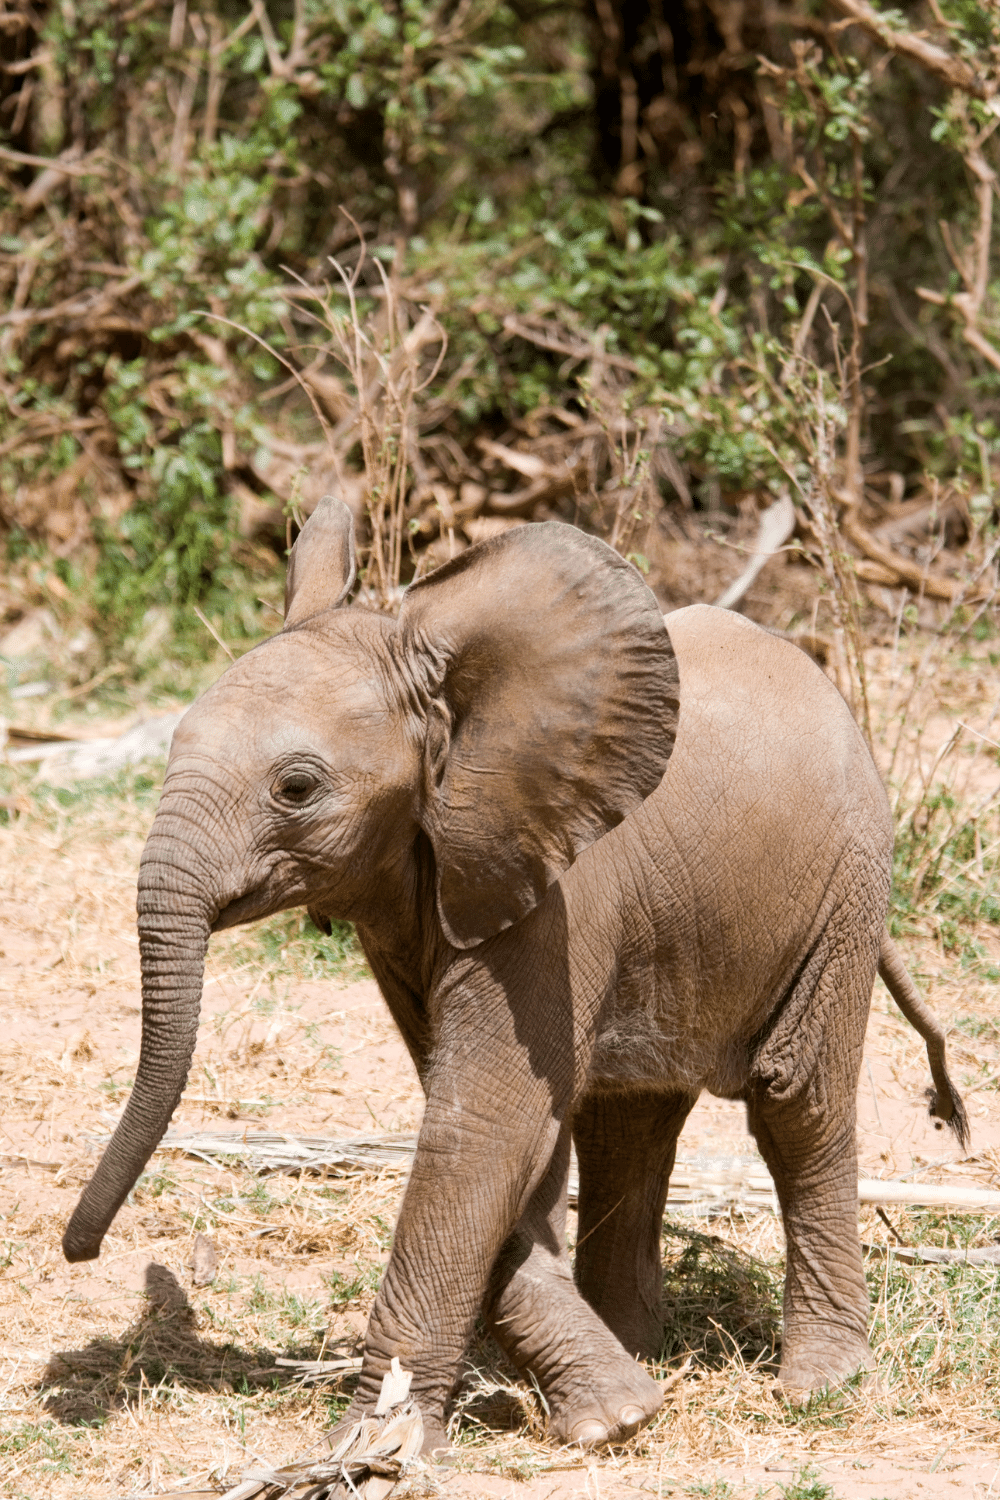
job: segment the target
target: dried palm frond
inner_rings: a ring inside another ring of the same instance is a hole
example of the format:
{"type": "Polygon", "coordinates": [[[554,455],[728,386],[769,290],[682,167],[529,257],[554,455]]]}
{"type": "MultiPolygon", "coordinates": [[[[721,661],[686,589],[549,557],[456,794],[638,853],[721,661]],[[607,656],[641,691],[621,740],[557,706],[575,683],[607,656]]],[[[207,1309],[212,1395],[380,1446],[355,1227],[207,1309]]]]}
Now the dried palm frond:
{"type": "MultiPolygon", "coordinates": [[[[288,1496],[298,1500],[333,1500],[352,1495],[363,1500],[385,1500],[422,1448],[424,1436],[423,1420],[417,1404],[408,1398],[413,1373],[401,1369],[398,1358],[392,1358],[390,1371],[385,1374],[375,1411],[342,1431],[336,1429],[323,1441],[334,1444],[332,1451],[319,1458],[307,1457],[282,1466],[258,1466],[246,1472],[235,1486],[227,1490],[220,1500],[281,1500],[288,1496]]],[[[191,1493],[174,1491],[159,1500],[198,1500],[191,1493]]],[[[212,1492],[197,1492],[201,1496],[214,1496],[212,1492]]]]}

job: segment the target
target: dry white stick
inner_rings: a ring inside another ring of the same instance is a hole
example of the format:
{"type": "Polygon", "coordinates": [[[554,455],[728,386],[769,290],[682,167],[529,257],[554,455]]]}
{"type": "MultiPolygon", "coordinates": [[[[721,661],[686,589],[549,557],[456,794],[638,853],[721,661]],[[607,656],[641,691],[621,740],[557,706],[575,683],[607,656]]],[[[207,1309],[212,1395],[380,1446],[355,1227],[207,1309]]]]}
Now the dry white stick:
{"type": "Polygon", "coordinates": [[[794,531],[796,523],[795,506],[786,493],[765,510],[760,517],[757,537],[747,566],[739,576],[715,602],[717,607],[732,609],[741,601],[768,560],[779,552],[794,531]]]}
{"type": "Polygon", "coordinates": [[[891,1257],[905,1264],[956,1264],[978,1266],[996,1266],[1000,1261],[1000,1246],[994,1246],[979,1250],[953,1250],[931,1247],[910,1247],[903,1245],[891,1245],[862,1242],[862,1248],[867,1254],[880,1259],[891,1257]]]}
{"type": "Polygon", "coordinates": [[[874,1204],[893,1204],[917,1207],[936,1207],[964,1209],[986,1213],[1000,1213],[1000,1192],[950,1185],[919,1184],[868,1179],[860,1179],[859,1184],[859,1202],[874,1204]]]}

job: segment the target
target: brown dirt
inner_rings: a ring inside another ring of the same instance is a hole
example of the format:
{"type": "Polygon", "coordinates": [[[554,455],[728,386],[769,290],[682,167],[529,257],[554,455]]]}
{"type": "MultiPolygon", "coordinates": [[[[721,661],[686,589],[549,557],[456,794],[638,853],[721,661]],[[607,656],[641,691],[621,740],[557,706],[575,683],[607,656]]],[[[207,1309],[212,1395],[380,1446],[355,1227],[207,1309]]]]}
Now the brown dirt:
{"type": "MultiPolygon", "coordinates": [[[[0,1495],[112,1497],[229,1481],[258,1456],[277,1460],[303,1452],[332,1420],[330,1394],[275,1379],[274,1356],[352,1350],[362,1332],[377,1267],[385,1262],[402,1180],[392,1171],[348,1182],[268,1178],[160,1152],[110,1232],[99,1263],[71,1268],[61,1259],[59,1236],[99,1146],[121,1111],[139,1043],[139,979],[133,912],[135,870],[152,805],[133,795],[61,813],[48,793],[32,809],[0,832],[0,1353],[0,1427],[24,1436],[0,1457],[0,1495]],[[210,1233],[220,1255],[214,1284],[196,1289],[189,1264],[196,1231],[210,1233]]],[[[656,1429],[613,1453],[584,1459],[545,1444],[533,1405],[484,1345],[473,1352],[482,1374],[457,1468],[413,1479],[412,1493],[555,1500],[628,1494],[805,1497],[868,1500],[1000,1495],[1000,1424],[977,1394],[894,1402],[856,1392],[843,1419],[801,1418],[774,1398],[767,1361],[695,1367],[672,1387],[656,1429]]],[[[297,979],[234,934],[213,940],[199,1046],[175,1128],[257,1128],[338,1136],[413,1131],[420,1121],[421,1098],[412,1067],[370,978],[346,983],[297,979]]],[[[953,1072],[966,1087],[974,1144],[965,1156],[926,1114],[927,1069],[921,1045],[878,986],[859,1093],[862,1172],[1000,1188],[1000,1033],[950,1035],[953,1072]]],[[[903,946],[941,1017],[993,1017],[996,990],[975,967],[961,967],[925,924],[903,946]]],[[[997,673],[986,663],[979,675],[937,662],[938,715],[902,751],[911,782],[963,717],[988,732],[983,703],[996,697],[997,673]]],[[[740,1106],[704,1097],[684,1128],[682,1154],[752,1154],[740,1106]]],[[[743,1256],[777,1257],[781,1236],[771,1215],[679,1220],[743,1256]]],[[[871,660],[879,686],[880,752],[886,769],[908,679],[898,656],[871,660]]],[[[979,801],[999,774],[995,754],[974,758],[969,750],[956,771],[962,796],[979,801]]],[[[889,1230],[868,1209],[862,1211],[863,1237],[885,1245],[889,1230]]],[[[995,962],[996,930],[979,934],[995,962]]],[[[908,1218],[888,1212],[905,1237],[908,1218]]]]}

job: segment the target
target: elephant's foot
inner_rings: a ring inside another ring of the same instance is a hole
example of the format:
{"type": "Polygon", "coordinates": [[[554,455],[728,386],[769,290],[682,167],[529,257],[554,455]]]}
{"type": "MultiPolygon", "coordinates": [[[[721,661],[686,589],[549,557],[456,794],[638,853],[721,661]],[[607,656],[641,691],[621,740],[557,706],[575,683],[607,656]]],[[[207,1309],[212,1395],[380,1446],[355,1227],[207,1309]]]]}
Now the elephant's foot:
{"type": "Polygon", "coordinates": [[[664,1328],[663,1310],[660,1305],[651,1306],[637,1296],[630,1299],[614,1299],[606,1295],[596,1312],[628,1354],[641,1360],[657,1360],[663,1346],[664,1328]]]}
{"type": "Polygon", "coordinates": [[[572,1280],[567,1261],[549,1257],[536,1245],[488,1312],[493,1333],[514,1364],[536,1382],[548,1408],[550,1434],[558,1441],[589,1447],[623,1439],[654,1416],[662,1404],[662,1390],[633,1358],[580,1294],[572,1280]]]}
{"type": "MultiPolygon", "coordinates": [[[[404,1352],[399,1358],[403,1371],[410,1370],[411,1380],[406,1400],[414,1402],[420,1413],[423,1426],[423,1440],[420,1453],[424,1459],[444,1454],[450,1447],[447,1431],[446,1410],[454,1381],[450,1379],[434,1363],[415,1361],[404,1352]]],[[[332,1450],[343,1440],[351,1426],[374,1415],[382,1394],[384,1380],[391,1368],[393,1352],[369,1348],[366,1352],[364,1365],[348,1409],[325,1438],[325,1445],[332,1450]]]]}
{"type": "Polygon", "coordinates": [[[641,1365],[628,1358],[623,1354],[611,1367],[604,1361],[588,1369],[576,1364],[559,1379],[553,1380],[551,1371],[543,1391],[550,1409],[549,1432],[557,1441],[589,1448],[624,1440],[655,1416],[663,1402],[663,1389],[649,1376],[641,1365]]]}
{"type": "Polygon", "coordinates": [[[779,1393],[798,1401],[825,1390],[835,1388],[860,1372],[873,1369],[868,1342],[852,1334],[847,1337],[841,1329],[827,1328],[796,1337],[792,1340],[785,1339],[776,1387],[779,1393]]]}

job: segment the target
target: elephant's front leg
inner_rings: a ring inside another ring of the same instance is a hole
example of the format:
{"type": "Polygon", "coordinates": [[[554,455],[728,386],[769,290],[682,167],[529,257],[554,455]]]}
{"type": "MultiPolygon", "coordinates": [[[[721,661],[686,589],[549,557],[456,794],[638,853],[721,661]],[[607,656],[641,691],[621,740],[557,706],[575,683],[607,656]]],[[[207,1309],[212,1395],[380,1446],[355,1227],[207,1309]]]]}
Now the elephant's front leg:
{"type": "Polygon", "coordinates": [[[568,1124],[562,1128],[550,1165],[513,1233],[506,1240],[494,1268],[484,1309],[494,1335],[516,1366],[535,1378],[548,1406],[550,1433],[562,1441],[589,1445],[622,1438],[656,1413],[663,1401],[660,1387],[637,1364],[576,1288],[566,1245],[566,1205],[570,1134],[568,1124]]]}
{"type": "Polygon", "coordinates": [[[425,1428],[425,1452],[446,1445],[446,1407],[460,1377],[463,1358],[487,1291],[491,1270],[500,1250],[546,1172],[560,1133],[549,1080],[534,1073],[525,1050],[515,1042],[501,1048],[488,1027],[469,1030],[477,1039],[436,1053],[428,1076],[426,1108],[414,1162],[396,1228],[392,1253],[370,1317],[359,1385],[345,1422],[372,1408],[393,1357],[414,1374],[411,1391],[420,1406],[425,1428]]]}

